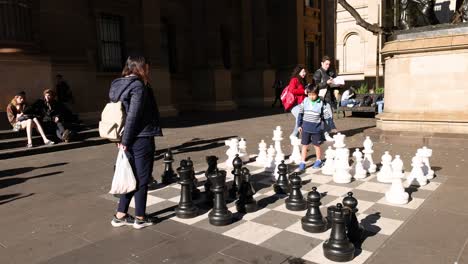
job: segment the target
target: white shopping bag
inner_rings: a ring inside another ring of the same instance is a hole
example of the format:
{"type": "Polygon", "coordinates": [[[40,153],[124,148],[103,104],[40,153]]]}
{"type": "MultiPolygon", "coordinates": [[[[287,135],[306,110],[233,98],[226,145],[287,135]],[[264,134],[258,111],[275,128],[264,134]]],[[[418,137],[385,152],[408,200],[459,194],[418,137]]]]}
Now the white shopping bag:
{"type": "Polygon", "coordinates": [[[117,157],[114,175],[113,178],[111,190],[108,192],[111,194],[125,194],[130,192],[136,189],[136,182],[131,165],[130,164],[124,150],[120,149],[117,157]]]}

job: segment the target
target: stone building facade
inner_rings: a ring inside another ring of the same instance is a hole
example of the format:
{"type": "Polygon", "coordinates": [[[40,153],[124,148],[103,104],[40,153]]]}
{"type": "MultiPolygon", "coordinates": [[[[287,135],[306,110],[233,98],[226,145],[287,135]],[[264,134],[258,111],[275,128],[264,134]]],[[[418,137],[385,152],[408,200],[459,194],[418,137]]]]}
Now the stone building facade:
{"type": "Polygon", "coordinates": [[[152,86],[155,92],[162,115],[175,115],[180,111],[237,109],[237,107],[269,105],[275,96],[272,86],[276,76],[286,82],[292,68],[297,64],[306,64],[311,70],[318,67],[320,58],[325,52],[325,35],[324,14],[321,10],[327,1],[323,0],[124,0],[67,1],[56,0],[6,0],[0,2],[0,61],[0,77],[2,81],[0,92],[0,109],[4,109],[15,93],[24,90],[27,94],[29,101],[40,97],[44,88],[55,88],[55,74],[61,74],[70,86],[75,98],[73,109],[83,120],[96,119],[106,102],[110,81],[119,76],[124,60],[129,53],[141,52],[151,60],[152,86]]]}

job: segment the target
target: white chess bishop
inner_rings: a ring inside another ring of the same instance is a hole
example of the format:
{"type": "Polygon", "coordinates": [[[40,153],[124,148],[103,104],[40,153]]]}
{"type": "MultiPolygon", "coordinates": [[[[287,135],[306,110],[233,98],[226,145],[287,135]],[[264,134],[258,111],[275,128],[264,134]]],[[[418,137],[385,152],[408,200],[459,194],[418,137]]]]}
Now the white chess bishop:
{"type": "Polygon", "coordinates": [[[389,203],[394,204],[404,204],[408,203],[409,198],[409,194],[406,192],[402,183],[402,179],[398,177],[394,177],[392,180],[392,184],[389,190],[385,194],[386,199],[389,203]]]}
{"type": "Polygon", "coordinates": [[[404,177],[404,166],[403,162],[400,157],[400,155],[395,155],[395,157],[391,164],[392,170],[392,177],[394,178],[398,178],[403,179],[404,177]]]}
{"type": "Polygon", "coordinates": [[[376,166],[374,163],[372,156],[373,152],[374,152],[372,148],[373,147],[373,143],[368,135],[366,138],[363,144],[364,148],[363,152],[364,154],[364,159],[363,163],[364,169],[368,171],[370,173],[375,173],[376,171],[376,166]]]}
{"type": "Polygon", "coordinates": [[[412,158],[412,169],[410,174],[408,177],[406,182],[408,186],[411,185],[417,185],[422,186],[427,185],[428,182],[426,176],[424,176],[424,173],[422,169],[423,165],[422,159],[418,156],[417,155],[412,158]]]}
{"type": "Polygon", "coordinates": [[[301,142],[299,138],[294,136],[290,138],[291,140],[291,144],[293,148],[291,156],[289,158],[289,162],[296,164],[300,164],[301,160],[301,149],[300,151],[301,142]]]}
{"type": "Polygon", "coordinates": [[[327,175],[333,175],[335,171],[334,161],[335,157],[335,151],[330,145],[327,150],[325,152],[325,161],[321,171],[322,171],[322,174],[327,175]]]}
{"type": "Polygon", "coordinates": [[[262,167],[266,167],[268,157],[267,156],[267,145],[264,140],[261,140],[260,144],[259,142],[259,149],[258,147],[259,153],[257,156],[255,163],[255,165],[262,167]]]}
{"type": "Polygon", "coordinates": [[[430,164],[429,159],[432,155],[432,149],[430,149],[425,146],[422,148],[417,150],[418,155],[422,158],[423,166],[423,172],[424,174],[429,180],[434,178],[434,172],[431,168],[430,164]]]}
{"type": "Polygon", "coordinates": [[[367,171],[364,169],[363,164],[363,156],[362,154],[358,148],[356,148],[354,154],[353,152],[353,156],[355,159],[354,171],[355,173],[354,178],[357,179],[363,179],[367,177],[367,171]]]}
{"type": "Polygon", "coordinates": [[[232,164],[234,159],[237,154],[239,154],[238,146],[239,142],[237,138],[233,138],[229,140],[227,140],[225,141],[225,145],[229,147],[227,151],[226,152],[226,156],[227,154],[228,158],[225,162],[226,168],[230,169],[234,168],[232,164]]]}
{"type": "Polygon", "coordinates": [[[247,152],[247,147],[246,142],[244,138],[241,138],[240,142],[239,140],[238,148],[239,152],[239,156],[243,162],[248,162],[250,160],[249,156],[247,152]]]}
{"type": "Polygon", "coordinates": [[[333,181],[336,183],[350,183],[352,180],[352,176],[349,172],[350,169],[349,164],[349,150],[345,148],[337,148],[335,154],[335,158],[334,162],[335,170],[333,176],[333,181]]]}
{"type": "Polygon", "coordinates": [[[392,160],[392,156],[390,155],[388,151],[385,151],[384,155],[382,155],[382,162],[381,160],[382,166],[380,170],[377,174],[377,180],[380,182],[386,183],[390,183],[392,182],[393,174],[391,164],[392,160]]]}
{"type": "Polygon", "coordinates": [[[274,145],[270,145],[270,146],[267,152],[267,160],[266,164],[265,169],[266,172],[270,172],[273,173],[275,169],[276,165],[275,164],[275,156],[276,152],[274,147],[272,146],[274,145]]]}
{"type": "Polygon", "coordinates": [[[275,142],[274,148],[275,146],[276,155],[282,155],[284,160],[284,154],[281,147],[281,142],[283,139],[282,134],[283,136],[283,131],[282,131],[280,126],[277,126],[275,130],[273,132],[273,136],[272,140],[275,142]]]}

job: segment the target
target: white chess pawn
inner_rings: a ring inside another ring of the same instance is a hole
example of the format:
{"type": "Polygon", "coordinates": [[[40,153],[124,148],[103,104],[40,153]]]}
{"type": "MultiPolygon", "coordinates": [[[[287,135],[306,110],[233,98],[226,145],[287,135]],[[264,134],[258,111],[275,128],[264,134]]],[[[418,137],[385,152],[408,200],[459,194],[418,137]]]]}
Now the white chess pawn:
{"type": "Polygon", "coordinates": [[[364,147],[363,154],[364,152],[364,159],[363,163],[364,169],[368,171],[370,173],[375,173],[376,171],[376,165],[374,164],[372,155],[374,151],[373,152],[372,146],[373,148],[373,143],[368,135],[366,138],[363,145],[364,147]]]}
{"type": "Polygon", "coordinates": [[[416,185],[423,186],[427,184],[427,179],[423,172],[422,167],[423,167],[423,163],[420,157],[416,156],[412,158],[412,169],[410,174],[408,177],[406,182],[408,186],[411,185],[416,185]]]}
{"type": "Polygon", "coordinates": [[[250,160],[249,156],[247,152],[247,147],[246,142],[244,138],[240,138],[242,139],[239,142],[238,149],[239,147],[239,156],[243,162],[248,162],[250,160]]]}
{"type": "Polygon", "coordinates": [[[301,152],[300,148],[301,144],[300,139],[294,136],[295,137],[291,137],[291,144],[293,148],[292,153],[289,158],[289,161],[295,164],[300,164],[301,160],[301,152]]]}
{"type": "Polygon", "coordinates": [[[352,176],[349,172],[349,150],[345,148],[336,149],[335,159],[334,162],[335,170],[333,176],[333,181],[336,183],[350,183],[352,180],[352,176]]]}
{"type": "Polygon", "coordinates": [[[363,164],[363,156],[359,149],[357,148],[356,147],[354,154],[353,152],[353,156],[355,159],[355,167],[354,165],[355,171],[354,169],[355,173],[354,178],[358,179],[362,179],[366,178],[367,174],[367,171],[364,169],[363,164]]]}
{"type": "Polygon", "coordinates": [[[387,183],[391,183],[393,174],[391,164],[392,160],[392,156],[390,155],[388,151],[385,151],[384,155],[382,155],[382,162],[381,160],[382,166],[380,170],[377,174],[377,180],[380,182],[387,183]]]}
{"type": "Polygon", "coordinates": [[[405,190],[402,183],[402,179],[398,177],[394,177],[392,180],[392,184],[389,191],[386,192],[385,195],[387,201],[392,204],[404,204],[408,203],[409,195],[405,190]]]}
{"type": "Polygon", "coordinates": [[[322,168],[322,174],[327,175],[333,175],[335,170],[334,164],[335,154],[335,149],[334,151],[330,145],[327,150],[325,152],[325,159],[326,159],[322,168]]]}
{"type": "Polygon", "coordinates": [[[265,168],[265,171],[270,172],[274,172],[275,167],[275,156],[276,152],[273,146],[274,145],[270,145],[270,146],[267,152],[267,160],[265,168]]]}
{"type": "Polygon", "coordinates": [[[259,153],[256,159],[256,164],[260,166],[265,167],[265,166],[267,162],[268,157],[267,156],[267,145],[264,140],[261,140],[260,144],[259,142],[259,149],[258,147],[259,153]]]}
{"type": "Polygon", "coordinates": [[[430,164],[429,159],[432,155],[432,149],[430,149],[425,146],[424,147],[417,151],[421,153],[421,155],[423,163],[424,164],[423,169],[424,174],[429,180],[434,178],[434,172],[431,168],[430,164]]]}
{"type": "Polygon", "coordinates": [[[229,147],[226,153],[228,157],[229,158],[225,161],[226,167],[227,168],[232,169],[233,167],[232,163],[237,153],[238,155],[238,139],[236,138],[232,138],[234,139],[227,140],[225,141],[225,145],[229,147]]]}
{"type": "Polygon", "coordinates": [[[345,135],[338,132],[337,134],[333,136],[334,142],[335,142],[333,146],[336,148],[345,148],[346,146],[346,144],[344,142],[346,136],[345,135]]]}
{"type": "Polygon", "coordinates": [[[400,157],[400,155],[395,155],[395,157],[391,164],[392,170],[392,177],[395,178],[404,178],[404,172],[403,170],[404,166],[403,162],[400,157]]]}

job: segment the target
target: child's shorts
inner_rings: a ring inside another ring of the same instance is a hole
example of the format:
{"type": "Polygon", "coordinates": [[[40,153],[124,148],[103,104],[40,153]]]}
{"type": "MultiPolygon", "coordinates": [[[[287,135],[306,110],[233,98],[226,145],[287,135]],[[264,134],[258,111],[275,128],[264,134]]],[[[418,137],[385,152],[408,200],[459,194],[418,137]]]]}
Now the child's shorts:
{"type": "Polygon", "coordinates": [[[307,145],[312,144],[317,146],[321,144],[322,144],[323,140],[322,133],[311,133],[304,131],[302,131],[301,144],[303,145],[307,145]]]}

